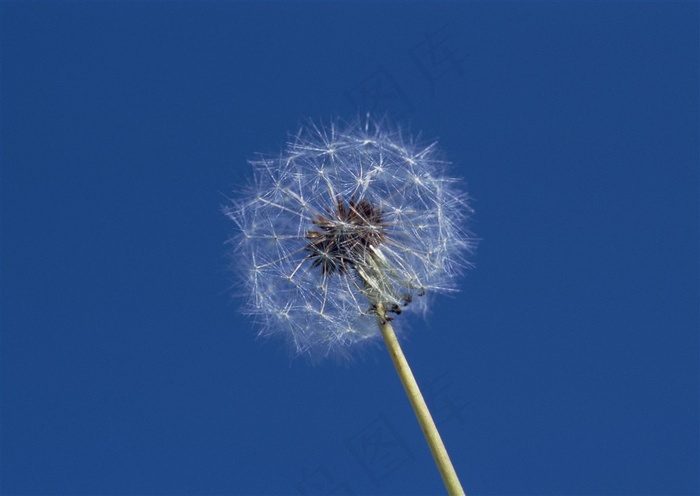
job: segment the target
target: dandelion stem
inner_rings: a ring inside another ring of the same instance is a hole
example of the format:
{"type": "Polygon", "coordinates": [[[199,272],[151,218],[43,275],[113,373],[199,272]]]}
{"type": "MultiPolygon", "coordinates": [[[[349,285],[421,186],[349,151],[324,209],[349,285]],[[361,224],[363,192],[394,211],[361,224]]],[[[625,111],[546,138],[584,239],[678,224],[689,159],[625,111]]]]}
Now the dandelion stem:
{"type": "Polygon", "coordinates": [[[466,495],[461,485],[439,433],[408,363],[403,353],[390,321],[387,319],[383,304],[376,304],[377,321],[395,367],[419,422],[449,495],[466,495]]]}

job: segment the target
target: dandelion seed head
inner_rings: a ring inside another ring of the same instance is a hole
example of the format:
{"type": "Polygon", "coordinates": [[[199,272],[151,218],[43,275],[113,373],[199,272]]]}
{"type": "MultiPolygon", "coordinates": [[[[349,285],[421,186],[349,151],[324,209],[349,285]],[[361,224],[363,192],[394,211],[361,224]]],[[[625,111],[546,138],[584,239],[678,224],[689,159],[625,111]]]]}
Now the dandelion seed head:
{"type": "Polygon", "coordinates": [[[254,180],[223,211],[238,227],[232,240],[236,265],[248,296],[245,310],[260,322],[260,336],[284,335],[295,353],[315,358],[345,353],[357,344],[382,339],[373,310],[379,302],[396,316],[404,311],[426,311],[430,295],[455,290],[455,279],[467,264],[466,256],[475,245],[464,224],[472,212],[457,180],[444,174],[449,164],[440,160],[434,143],[424,148],[384,122],[368,119],[343,126],[336,122],[326,126],[311,123],[291,138],[282,154],[252,161],[254,180]]]}

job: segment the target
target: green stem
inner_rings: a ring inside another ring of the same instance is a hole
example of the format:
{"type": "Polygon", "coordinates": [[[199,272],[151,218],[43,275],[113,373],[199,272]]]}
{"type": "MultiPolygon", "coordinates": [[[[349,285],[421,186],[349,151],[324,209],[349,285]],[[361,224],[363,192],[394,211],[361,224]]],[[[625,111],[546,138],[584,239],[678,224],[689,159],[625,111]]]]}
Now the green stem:
{"type": "Polygon", "coordinates": [[[449,495],[466,495],[461,485],[439,433],[407,361],[403,353],[393,328],[386,316],[385,309],[382,304],[376,304],[377,320],[391,357],[410,402],[412,406],[441,475],[449,495]]]}

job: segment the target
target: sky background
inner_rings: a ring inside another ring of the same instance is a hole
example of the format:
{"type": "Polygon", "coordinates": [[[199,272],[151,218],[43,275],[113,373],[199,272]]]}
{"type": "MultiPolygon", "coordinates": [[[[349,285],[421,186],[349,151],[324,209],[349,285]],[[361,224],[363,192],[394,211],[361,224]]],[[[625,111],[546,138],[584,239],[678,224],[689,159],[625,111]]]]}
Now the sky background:
{"type": "Polygon", "coordinates": [[[2,423],[1,490],[7,495],[326,494],[440,494],[444,488],[387,353],[382,349],[360,351],[350,366],[329,362],[313,367],[276,341],[262,341],[232,295],[227,240],[235,226],[219,211],[232,190],[251,177],[247,161],[258,152],[276,153],[304,119],[386,114],[428,140],[436,139],[474,200],[475,215],[469,226],[482,241],[456,296],[439,298],[426,319],[413,316],[403,343],[467,493],[490,495],[691,495],[700,492],[699,415],[699,7],[697,2],[294,3],[146,2],[4,2],[0,5],[2,164],[2,423]]]}

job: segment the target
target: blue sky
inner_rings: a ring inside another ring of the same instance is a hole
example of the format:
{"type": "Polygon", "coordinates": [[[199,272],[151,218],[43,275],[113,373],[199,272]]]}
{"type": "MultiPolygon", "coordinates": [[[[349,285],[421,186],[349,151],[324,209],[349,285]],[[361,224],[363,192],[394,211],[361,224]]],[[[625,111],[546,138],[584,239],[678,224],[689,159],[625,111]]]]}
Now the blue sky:
{"type": "Polygon", "coordinates": [[[690,495],[699,493],[699,136],[698,6],[696,2],[297,3],[175,2],[3,2],[0,6],[2,109],[2,493],[12,494],[440,494],[443,486],[387,354],[381,349],[360,351],[351,366],[293,360],[281,342],[256,340],[254,323],[239,314],[225,242],[234,226],[219,211],[227,196],[250,176],[247,161],[258,152],[277,152],[303,119],[385,113],[427,139],[435,138],[470,192],[476,213],[469,227],[481,238],[473,269],[460,281],[460,294],[438,299],[426,319],[412,318],[403,345],[468,494],[690,495]]]}

